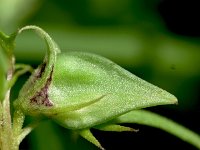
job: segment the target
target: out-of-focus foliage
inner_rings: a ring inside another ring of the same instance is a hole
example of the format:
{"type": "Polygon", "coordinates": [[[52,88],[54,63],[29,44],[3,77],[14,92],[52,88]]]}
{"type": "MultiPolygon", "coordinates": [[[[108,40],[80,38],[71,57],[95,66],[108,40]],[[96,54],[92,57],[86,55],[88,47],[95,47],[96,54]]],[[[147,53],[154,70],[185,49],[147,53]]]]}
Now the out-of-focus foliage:
{"type": "MultiPolygon", "coordinates": [[[[199,37],[189,37],[176,34],[169,31],[158,10],[158,5],[162,2],[159,0],[96,0],[78,0],[74,1],[66,0],[44,0],[40,1],[34,0],[0,0],[0,29],[6,31],[12,31],[19,26],[30,24],[34,24],[43,28],[53,37],[60,47],[62,51],[87,51],[99,54],[110,59],[148,81],[157,85],[176,95],[179,100],[179,105],[171,109],[177,113],[184,114],[183,119],[179,121],[186,122],[187,118],[192,120],[187,125],[195,128],[197,132],[200,132],[199,126],[192,118],[191,114],[199,115],[199,101],[200,97],[199,93],[200,75],[200,46],[199,37]],[[186,117],[189,113],[190,115],[186,117]]],[[[16,48],[15,53],[17,57],[17,62],[30,63],[36,66],[42,59],[45,53],[45,45],[31,33],[24,33],[17,38],[16,48]]],[[[46,145],[50,147],[58,141],[52,142],[48,142],[47,136],[45,142],[41,142],[36,149],[41,149],[46,145]]],[[[42,126],[34,131],[35,137],[42,137],[42,126]]],[[[72,149],[83,149],[84,142],[71,148],[72,149]]],[[[57,137],[59,135],[51,133],[51,136],[57,137]]],[[[60,143],[65,145],[65,141],[60,143]]],[[[62,135],[61,141],[64,140],[62,135]]],[[[174,117],[174,113],[171,117],[174,117]]]]}
{"type": "Polygon", "coordinates": [[[0,102],[3,98],[5,93],[6,83],[6,75],[7,67],[6,58],[0,46],[0,102]]]}
{"type": "Polygon", "coordinates": [[[16,29],[22,20],[26,18],[24,17],[27,17],[37,9],[38,5],[40,5],[40,3],[42,3],[37,0],[0,0],[0,26],[1,30],[5,30],[9,31],[16,30],[16,29]]]}
{"type": "Polygon", "coordinates": [[[0,32],[0,101],[4,99],[5,94],[6,90],[6,81],[8,66],[8,62],[7,55],[5,53],[6,50],[4,49],[5,47],[4,38],[4,34],[0,32]]]}

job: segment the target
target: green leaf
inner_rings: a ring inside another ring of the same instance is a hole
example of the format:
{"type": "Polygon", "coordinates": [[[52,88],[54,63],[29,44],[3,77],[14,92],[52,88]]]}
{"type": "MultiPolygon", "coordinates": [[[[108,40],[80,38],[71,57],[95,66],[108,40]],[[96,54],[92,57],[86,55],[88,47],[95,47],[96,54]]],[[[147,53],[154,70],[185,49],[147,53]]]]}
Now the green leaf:
{"type": "Polygon", "coordinates": [[[9,30],[17,28],[17,27],[23,19],[32,13],[37,9],[40,4],[38,0],[28,0],[30,1],[22,0],[1,0],[0,11],[0,28],[3,28],[5,30],[9,30]]]}
{"type": "Polygon", "coordinates": [[[200,149],[200,136],[194,132],[179,124],[169,119],[159,115],[152,112],[147,111],[143,110],[135,110],[118,117],[113,120],[113,123],[134,123],[151,126],[152,127],[158,128],[170,133],[187,142],[193,145],[199,149],[200,149]]]}

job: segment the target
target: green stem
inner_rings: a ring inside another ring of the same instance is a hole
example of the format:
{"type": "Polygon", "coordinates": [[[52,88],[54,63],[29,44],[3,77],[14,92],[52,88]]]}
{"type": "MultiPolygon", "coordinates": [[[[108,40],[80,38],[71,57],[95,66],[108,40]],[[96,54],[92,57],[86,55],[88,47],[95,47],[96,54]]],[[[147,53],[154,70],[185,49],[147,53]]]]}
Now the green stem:
{"type": "Polygon", "coordinates": [[[0,138],[1,142],[0,146],[1,146],[0,148],[3,150],[9,150],[10,148],[10,146],[12,142],[12,131],[11,124],[10,107],[10,100],[9,102],[10,96],[10,91],[11,90],[7,91],[5,98],[2,103],[1,108],[2,106],[1,110],[2,108],[0,119],[1,119],[1,123],[0,132],[1,132],[0,136],[1,136],[0,138]]]}
{"type": "Polygon", "coordinates": [[[18,78],[20,76],[26,73],[27,72],[31,72],[32,73],[33,72],[33,68],[29,65],[21,64],[17,64],[19,65],[15,65],[15,70],[19,69],[21,70],[16,71],[13,76],[12,80],[10,80],[10,82],[8,84],[8,88],[10,88],[14,85],[18,78]]]}
{"type": "Polygon", "coordinates": [[[25,137],[34,129],[38,126],[42,119],[40,118],[31,123],[21,130],[21,132],[18,137],[18,143],[20,144],[25,137]]]}
{"type": "Polygon", "coordinates": [[[22,132],[23,122],[24,124],[25,115],[19,110],[15,110],[13,118],[13,127],[12,125],[13,132],[13,136],[12,149],[17,149],[15,150],[19,149],[19,145],[20,143],[18,142],[18,138],[21,132],[22,132]]]}
{"type": "MultiPolygon", "coordinates": [[[[2,109],[0,116],[1,117],[0,120],[2,121],[0,129],[1,134],[0,135],[1,145],[1,150],[10,150],[11,148],[13,137],[12,130],[12,126],[10,110],[10,88],[8,88],[6,93],[5,96],[4,100],[3,100],[1,105],[2,109]]],[[[9,59],[9,68],[7,72],[7,82],[10,82],[12,79],[14,70],[14,66],[13,68],[15,61],[14,56],[9,55],[12,56],[9,59]]]]}
{"type": "Polygon", "coordinates": [[[13,147],[13,146],[15,142],[15,138],[13,135],[12,125],[10,107],[10,94],[11,86],[9,86],[9,83],[12,82],[13,78],[14,70],[15,58],[13,54],[14,44],[14,40],[17,34],[16,33],[12,35],[8,36],[0,32],[0,45],[2,48],[2,49],[6,55],[8,60],[8,69],[6,72],[6,76],[7,80],[6,84],[7,86],[7,90],[4,98],[0,105],[0,124],[0,149],[3,150],[16,150],[19,148],[17,147],[13,147]]]}
{"type": "Polygon", "coordinates": [[[135,110],[137,111],[132,111],[119,117],[113,121],[116,123],[135,123],[150,126],[161,129],[172,134],[189,143],[200,149],[200,136],[192,131],[181,125],[171,120],[157,114],[143,110],[135,110]]]}
{"type": "MultiPolygon", "coordinates": [[[[12,125],[10,109],[10,90],[17,80],[19,76],[27,72],[28,71],[32,72],[33,70],[30,66],[21,64],[19,65],[15,65],[15,58],[13,53],[14,45],[15,47],[14,41],[17,35],[24,30],[31,28],[36,28],[38,27],[30,26],[30,27],[24,28],[17,32],[9,36],[4,34],[5,33],[0,32],[0,45],[6,56],[8,60],[8,70],[6,71],[7,77],[6,85],[7,89],[6,95],[2,102],[1,100],[0,103],[0,150],[17,150],[19,149],[19,145],[23,138],[24,137],[31,131],[30,128],[34,128],[34,125],[29,127],[28,129],[22,130],[22,128],[25,116],[24,115],[21,111],[17,110],[15,110],[13,120],[13,125],[12,125]],[[15,69],[17,70],[15,73],[15,69]]],[[[37,29],[41,32],[42,32],[42,29],[37,29]]],[[[47,42],[49,41],[48,39],[47,42]]],[[[53,44],[52,47],[54,46],[53,44]]]]}
{"type": "Polygon", "coordinates": [[[37,127],[43,118],[38,118],[34,121],[32,122],[24,128],[22,128],[23,126],[23,122],[24,124],[25,117],[24,113],[21,113],[23,112],[19,110],[15,110],[13,118],[13,127],[12,125],[13,131],[13,139],[14,137],[12,145],[13,149],[18,149],[20,144],[25,137],[34,129],[37,127]]]}
{"type": "Polygon", "coordinates": [[[3,115],[2,110],[3,108],[1,102],[0,103],[0,149],[2,146],[2,134],[1,136],[2,132],[1,134],[2,130],[2,126],[3,124],[2,117],[3,119],[2,113],[3,115]]]}

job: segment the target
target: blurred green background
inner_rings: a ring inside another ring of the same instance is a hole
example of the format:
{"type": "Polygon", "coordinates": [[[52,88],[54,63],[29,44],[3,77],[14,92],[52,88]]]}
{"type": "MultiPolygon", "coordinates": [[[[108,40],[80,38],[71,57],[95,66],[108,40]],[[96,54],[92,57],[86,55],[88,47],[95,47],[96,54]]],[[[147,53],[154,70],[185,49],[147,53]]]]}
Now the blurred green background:
{"type": "MultiPolygon", "coordinates": [[[[0,0],[0,30],[9,33],[15,32],[17,28],[27,25],[32,24],[39,26],[46,30],[58,44],[62,51],[84,51],[96,53],[108,58],[140,77],[176,95],[179,100],[179,105],[173,106],[161,106],[148,109],[168,117],[190,128],[200,134],[200,124],[198,120],[200,113],[200,35],[200,30],[198,20],[200,14],[197,2],[193,0],[189,1],[157,0],[54,0],[0,0]]],[[[163,145],[162,149],[168,149],[172,147],[184,147],[184,149],[195,149],[195,148],[168,134],[152,128],[138,125],[128,125],[140,129],[140,133],[115,133],[101,132],[93,130],[94,134],[107,150],[116,149],[122,146],[128,149],[145,149],[149,148],[158,149],[163,145]]],[[[26,138],[21,145],[21,149],[40,150],[62,150],[66,149],[71,150],[96,150],[97,148],[91,144],[70,131],[65,129],[50,121],[47,121],[43,123],[26,138]]],[[[17,38],[15,54],[16,54],[16,62],[32,64],[35,68],[42,60],[45,52],[45,43],[32,32],[27,32],[22,34],[17,38]]],[[[18,91],[20,87],[25,81],[29,73],[18,80],[12,94],[13,99],[17,97],[18,91]]]]}

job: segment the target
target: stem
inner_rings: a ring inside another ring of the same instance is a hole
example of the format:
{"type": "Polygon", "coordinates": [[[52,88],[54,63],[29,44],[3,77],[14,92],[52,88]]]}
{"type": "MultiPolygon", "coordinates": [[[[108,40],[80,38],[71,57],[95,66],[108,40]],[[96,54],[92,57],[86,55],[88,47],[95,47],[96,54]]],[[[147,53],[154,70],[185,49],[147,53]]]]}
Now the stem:
{"type": "Polygon", "coordinates": [[[25,116],[20,110],[16,110],[14,113],[13,120],[13,127],[12,125],[13,131],[13,139],[12,148],[14,149],[18,149],[19,147],[20,142],[19,144],[18,139],[18,138],[20,134],[22,131],[23,124],[24,122],[25,116]]]}
{"type": "MultiPolygon", "coordinates": [[[[2,101],[1,108],[2,110],[0,116],[1,123],[0,132],[1,132],[0,136],[1,143],[0,145],[2,150],[9,150],[12,143],[12,128],[11,123],[10,106],[10,88],[9,88],[6,93],[4,100],[2,101]]],[[[14,57],[11,57],[10,60],[10,65],[7,75],[7,79],[8,83],[12,78],[13,74],[13,67],[14,61],[14,57]]]]}
{"type": "Polygon", "coordinates": [[[40,118],[31,123],[21,130],[21,132],[18,137],[18,143],[20,144],[25,137],[34,129],[38,126],[42,119],[40,118]]]}
{"type": "Polygon", "coordinates": [[[181,125],[171,120],[157,114],[143,110],[135,110],[137,111],[132,111],[119,117],[113,121],[116,123],[136,123],[144,125],[146,125],[161,129],[172,134],[189,143],[200,149],[200,136],[192,131],[181,125]]]}
{"type": "Polygon", "coordinates": [[[2,132],[1,134],[3,123],[3,119],[2,121],[3,116],[2,113],[3,115],[2,111],[2,107],[3,109],[2,104],[1,102],[0,104],[0,148],[2,148],[2,132]]]}
{"type": "Polygon", "coordinates": [[[15,58],[13,54],[14,44],[14,40],[17,34],[14,34],[10,36],[8,36],[0,32],[0,45],[5,53],[7,57],[8,61],[7,63],[8,67],[7,74],[6,73],[7,81],[6,83],[7,87],[7,91],[3,100],[4,101],[0,101],[0,124],[0,149],[3,150],[18,150],[18,147],[13,147],[13,146],[15,142],[15,137],[13,136],[12,125],[10,107],[10,94],[11,86],[9,86],[9,83],[12,82],[13,78],[14,70],[15,58]]]}
{"type": "Polygon", "coordinates": [[[13,131],[13,142],[11,143],[12,147],[11,149],[14,150],[18,150],[19,146],[22,141],[34,128],[38,126],[38,125],[42,119],[43,118],[38,118],[38,119],[31,123],[26,127],[22,129],[25,118],[24,112],[23,114],[20,110],[16,110],[14,113],[13,120],[13,127],[12,125],[13,131]]]}
{"type": "Polygon", "coordinates": [[[10,95],[10,91],[11,90],[7,91],[5,98],[2,104],[1,119],[1,127],[0,131],[1,131],[0,137],[1,135],[0,141],[1,139],[1,149],[4,150],[9,150],[9,148],[11,144],[12,140],[11,141],[12,137],[12,131],[11,124],[10,107],[10,100],[9,102],[10,95]]]}
{"type": "MultiPolygon", "coordinates": [[[[27,72],[28,71],[33,71],[33,70],[30,66],[21,64],[15,66],[15,58],[13,52],[14,46],[15,48],[15,44],[14,42],[17,35],[24,30],[31,28],[35,29],[36,28],[41,32],[43,31],[39,28],[33,26],[29,26],[31,27],[24,28],[17,32],[9,36],[6,35],[0,31],[0,45],[6,56],[8,60],[7,64],[8,66],[7,74],[7,79],[6,83],[7,91],[2,101],[0,101],[0,150],[17,150],[19,149],[19,145],[23,138],[24,137],[29,133],[30,129],[28,130],[22,130],[22,128],[25,116],[24,115],[20,110],[15,110],[13,120],[13,127],[12,124],[11,120],[10,103],[10,90],[15,83],[19,76],[27,72]],[[15,73],[15,69],[17,70],[15,73]],[[25,134],[20,134],[23,133],[25,134]]],[[[47,33],[47,40],[48,38],[47,42],[51,40],[47,33]]],[[[55,45],[55,44],[51,45],[54,49],[55,45]]]]}
{"type": "Polygon", "coordinates": [[[19,69],[21,70],[16,71],[14,75],[13,76],[12,80],[10,80],[10,82],[8,84],[8,88],[10,88],[14,85],[18,78],[20,76],[26,73],[27,72],[31,72],[32,73],[33,72],[33,68],[29,65],[21,64],[17,64],[19,65],[15,65],[15,68],[16,70],[19,69]]]}

